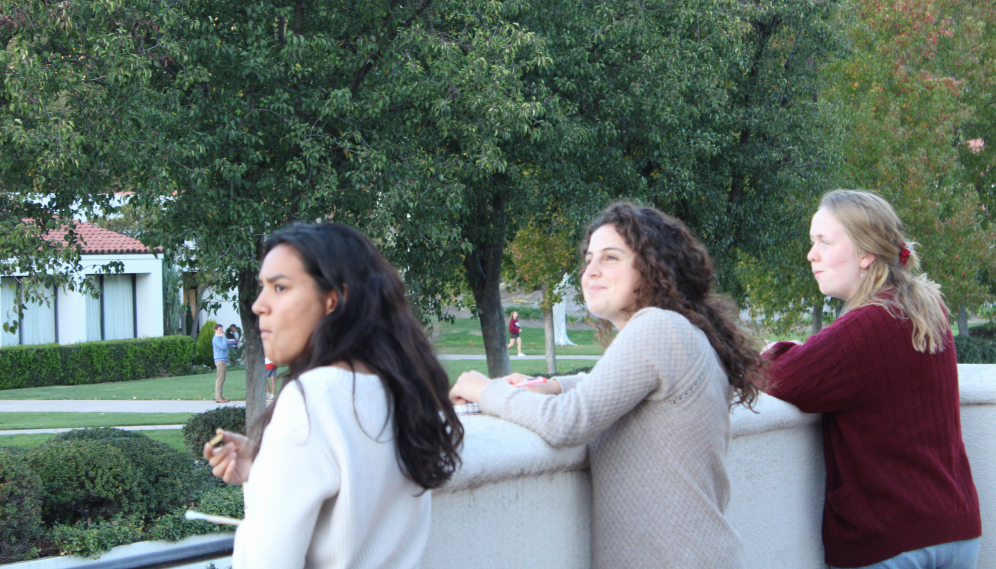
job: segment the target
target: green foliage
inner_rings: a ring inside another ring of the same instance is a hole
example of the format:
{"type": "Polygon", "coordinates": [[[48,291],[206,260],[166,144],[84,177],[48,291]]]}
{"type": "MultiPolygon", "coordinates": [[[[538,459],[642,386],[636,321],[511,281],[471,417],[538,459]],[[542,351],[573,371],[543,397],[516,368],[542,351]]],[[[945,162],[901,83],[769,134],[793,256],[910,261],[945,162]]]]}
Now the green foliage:
{"type": "Polygon", "coordinates": [[[74,525],[57,525],[50,531],[50,540],[59,548],[60,554],[84,556],[94,558],[116,546],[127,544],[143,540],[142,524],[139,518],[119,516],[111,520],[101,521],[88,525],[83,522],[78,522],[74,525]]]}
{"type": "MultiPolygon", "coordinates": [[[[174,541],[193,535],[230,531],[230,528],[202,521],[188,521],[183,517],[187,507],[180,507],[173,512],[160,518],[149,532],[149,539],[163,539],[174,541]]],[[[240,519],[244,518],[244,505],[241,487],[225,485],[208,491],[194,504],[193,509],[205,513],[230,517],[240,519]]]]}
{"type": "Polygon", "coordinates": [[[996,364],[996,327],[978,327],[971,330],[972,336],[966,337],[959,335],[954,337],[958,363],[973,364],[996,364]]]}
{"type": "Polygon", "coordinates": [[[203,445],[216,435],[216,429],[220,428],[230,432],[241,433],[246,433],[246,411],[244,407],[227,406],[229,407],[220,407],[192,416],[187,422],[182,429],[185,444],[191,451],[194,456],[200,458],[203,454],[203,445]]]}
{"type": "Polygon", "coordinates": [[[996,229],[991,222],[992,212],[984,207],[992,197],[992,173],[984,173],[993,156],[991,149],[976,154],[965,143],[970,136],[987,136],[985,146],[993,146],[992,102],[996,78],[992,56],[996,53],[996,5],[990,2],[963,2],[956,0],[916,0],[884,4],[871,0],[855,2],[857,22],[849,31],[853,54],[837,66],[837,84],[826,94],[843,103],[850,118],[845,147],[844,186],[878,191],[895,206],[909,238],[920,243],[917,250],[923,268],[942,288],[953,311],[965,306],[971,309],[986,301],[991,292],[981,281],[981,276],[996,269],[992,246],[996,241],[996,229]]]}
{"type": "Polygon", "coordinates": [[[44,444],[30,451],[27,456],[32,469],[40,478],[44,488],[43,517],[46,522],[71,523],[91,517],[97,519],[110,519],[119,514],[132,514],[141,497],[140,490],[141,486],[140,473],[122,450],[103,441],[79,440],[44,444]]]}
{"type": "Polygon", "coordinates": [[[189,457],[164,443],[150,439],[140,432],[109,428],[91,428],[69,431],[54,438],[52,442],[69,441],[101,441],[122,451],[138,475],[138,494],[131,506],[131,512],[146,520],[162,515],[175,506],[187,502],[193,491],[193,472],[189,457]]]}
{"type": "Polygon", "coordinates": [[[186,336],[167,336],[158,338],[91,342],[68,345],[14,346],[0,349],[0,367],[4,372],[0,377],[0,389],[86,384],[133,380],[168,375],[182,375],[189,372],[194,349],[194,342],[186,336]]]}
{"type": "Polygon", "coordinates": [[[543,315],[542,310],[534,307],[510,305],[503,308],[504,313],[506,317],[511,316],[512,312],[517,312],[520,319],[542,319],[543,315]]]}
{"type": "Polygon", "coordinates": [[[184,315],[184,309],[181,292],[182,284],[182,272],[180,268],[167,261],[163,265],[163,292],[164,314],[164,336],[182,334],[182,322],[184,315]]]}
{"type": "Polygon", "coordinates": [[[215,369],[212,341],[215,336],[214,327],[218,324],[212,320],[208,320],[201,328],[196,344],[196,350],[193,363],[196,365],[203,365],[215,369]]]}
{"type": "Polygon", "coordinates": [[[42,533],[41,501],[42,491],[42,484],[39,478],[29,467],[22,452],[0,447],[0,564],[30,559],[36,554],[35,542],[42,533]]]}

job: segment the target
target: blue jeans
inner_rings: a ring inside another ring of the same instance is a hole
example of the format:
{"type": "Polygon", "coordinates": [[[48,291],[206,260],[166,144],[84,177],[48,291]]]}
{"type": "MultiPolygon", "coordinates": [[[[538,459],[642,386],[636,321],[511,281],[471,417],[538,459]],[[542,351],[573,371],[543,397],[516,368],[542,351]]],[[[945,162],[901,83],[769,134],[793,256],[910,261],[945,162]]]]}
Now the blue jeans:
{"type": "Polygon", "coordinates": [[[976,569],[980,546],[980,537],[976,539],[945,543],[903,553],[879,563],[859,568],[860,569],[976,569]]]}

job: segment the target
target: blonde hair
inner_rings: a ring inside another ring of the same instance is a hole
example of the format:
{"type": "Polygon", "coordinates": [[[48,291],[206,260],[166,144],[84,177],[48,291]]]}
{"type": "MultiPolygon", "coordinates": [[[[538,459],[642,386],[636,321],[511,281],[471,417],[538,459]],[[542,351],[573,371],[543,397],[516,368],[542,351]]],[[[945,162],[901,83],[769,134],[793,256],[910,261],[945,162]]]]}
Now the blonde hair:
{"type": "Polygon", "coordinates": [[[947,309],[939,285],[919,271],[919,258],[915,250],[916,244],[905,237],[900,219],[890,204],[876,193],[852,190],[834,190],[823,196],[819,208],[828,210],[843,227],[859,252],[875,255],[875,261],[868,267],[866,278],[862,280],[856,295],[847,302],[845,311],[869,305],[883,306],[893,317],[911,320],[913,326],[912,342],[916,351],[934,353],[943,351],[950,326],[946,314],[947,309]],[[910,252],[906,264],[901,263],[900,254],[904,244],[910,252]],[[891,294],[881,295],[882,290],[889,290],[891,294]]]}

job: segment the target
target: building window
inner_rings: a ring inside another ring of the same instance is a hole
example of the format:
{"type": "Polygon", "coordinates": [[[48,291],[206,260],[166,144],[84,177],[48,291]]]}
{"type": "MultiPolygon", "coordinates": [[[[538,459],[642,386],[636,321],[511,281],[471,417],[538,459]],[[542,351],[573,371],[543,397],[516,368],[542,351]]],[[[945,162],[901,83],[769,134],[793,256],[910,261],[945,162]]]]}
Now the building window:
{"type": "MultiPolygon", "coordinates": [[[[58,342],[57,323],[58,306],[56,292],[54,288],[46,294],[46,302],[27,304],[19,321],[17,331],[12,333],[0,330],[0,342],[3,346],[49,344],[58,342]]],[[[21,297],[21,287],[15,278],[2,278],[0,282],[0,315],[5,323],[11,323],[17,318],[16,307],[17,300],[21,297]]]]}
{"type": "Polygon", "coordinates": [[[87,315],[87,341],[128,339],[137,337],[136,290],[136,279],[134,274],[123,275],[100,275],[89,277],[96,280],[95,284],[100,292],[99,298],[87,297],[86,311],[87,315]]]}

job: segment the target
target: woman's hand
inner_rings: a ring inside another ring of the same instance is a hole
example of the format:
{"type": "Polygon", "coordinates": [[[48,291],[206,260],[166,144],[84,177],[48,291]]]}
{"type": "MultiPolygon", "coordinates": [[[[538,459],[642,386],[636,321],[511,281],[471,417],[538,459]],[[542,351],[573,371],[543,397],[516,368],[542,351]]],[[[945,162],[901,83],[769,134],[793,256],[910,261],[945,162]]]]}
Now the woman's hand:
{"type": "Polygon", "coordinates": [[[491,380],[487,377],[479,372],[475,371],[469,371],[461,374],[449,393],[450,400],[455,404],[475,403],[479,402],[481,391],[490,384],[491,380]]]}
{"type": "Polygon", "coordinates": [[[241,485],[248,481],[252,462],[249,456],[249,439],[245,436],[217,429],[217,433],[223,435],[224,446],[214,448],[208,443],[204,444],[203,455],[212,467],[212,474],[230,485],[241,485]]]}

